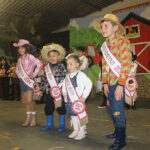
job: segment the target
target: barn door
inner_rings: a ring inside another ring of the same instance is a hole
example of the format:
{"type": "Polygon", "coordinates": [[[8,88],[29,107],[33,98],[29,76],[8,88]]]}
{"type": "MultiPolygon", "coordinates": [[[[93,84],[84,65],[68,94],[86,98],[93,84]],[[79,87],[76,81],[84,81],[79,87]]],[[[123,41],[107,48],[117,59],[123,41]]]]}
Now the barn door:
{"type": "Polygon", "coordinates": [[[138,65],[137,71],[137,75],[148,74],[150,74],[150,42],[141,42],[139,43],[131,43],[131,48],[133,53],[137,55],[137,60],[135,61],[138,65]]]}

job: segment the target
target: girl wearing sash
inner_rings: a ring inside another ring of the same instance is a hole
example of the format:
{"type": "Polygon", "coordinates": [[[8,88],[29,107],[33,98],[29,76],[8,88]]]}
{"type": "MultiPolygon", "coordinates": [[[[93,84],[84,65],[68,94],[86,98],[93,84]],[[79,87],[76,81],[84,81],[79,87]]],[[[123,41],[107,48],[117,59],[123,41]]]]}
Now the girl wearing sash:
{"type": "Polygon", "coordinates": [[[67,137],[72,138],[73,138],[76,140],[82,140],[84,137],[85,139],[85,124],[89,123],[88,122],[88,119],[87,114],[85,110],[85,101],[89,95],[91,91],[92,87],[92,83],[90,79],[89,79],[87,75],[79,70],[80,62],[79,58],[75,55],[72,55],[68,57],[66,63],[67,61],[67,67],[68,73],[63,83],[63,87],[62,90],[65,101],[67,104],[67,112],[71,117],[71,124],[73,127],[73,132],[67,137]]]}
{"type": "Polygon", "coordinates": [[[20,57],[18,60],[16,67],[16,73],[20,79],[21,81],[21,90],[22,100],[23,102],[26,106],[26,115],[27,113],[26,121],[21,125],[25,127],[30,125],[31,127],[36,126],[36,112],[34,107],[35,103],[32,97],[33,95],[33,86],[34,82],[33,78],[37,76],[40,71],[42,66],[42,62],[38,59],[33,56],[32,54],[36,51],[35,47],[26,40],[22,39],[20,39],[18,43],[14,43],[13,46],[18,48],[18,52],[20,56],[20,57]]]}
{"type": "Polygon", "coordinates": [[[62,83],[66,75],[66,69],[62,61],[64,59],[65,55],[65,50],[62,46],[58,44],[57,44],[54,43],[43,46],[41,53],[42,59],[48,64],[45,66],[45,70],[44,74],[41,79],[41,90],[42,92],[46,92],[45,105],[45,113],[47,118],[47,122],[45,126],[43,127],[42,128],[43,131],[54,128],[53,114],[55,110],[56,109],[59,115],[59,127],[58,131],[62,133],[65,129],[65,116],[66,112],[65,103],[62,97],[61,92],[62,83]]]}
{"type": "Polygon", "coordinates": [[[131,69],[131,58],[132,60],[130,45],[129,41],[124,37],[122,36],[125,32],[124,27],[119,23],[119,19],[116,15],[112,14],[107,14],[103,17],[105,18],[101,18],[95,19],[92,23],[93,27],[99,32],[106,38],[106,41],[102,44],[101,49],[103,55],[102,62],[102,81],[104,85],[104,92],[107,97],[108,101],[107,102],[107,108],[111,116],[114,123],[115,128],[115,132],[113,134],[109,135],[106,136],[107,139],[114,139],[115,141],[109,148],[109,150],[119,150],[126,146],[126,122],[124,110],[125,92],[125,84],[131,69]]]}

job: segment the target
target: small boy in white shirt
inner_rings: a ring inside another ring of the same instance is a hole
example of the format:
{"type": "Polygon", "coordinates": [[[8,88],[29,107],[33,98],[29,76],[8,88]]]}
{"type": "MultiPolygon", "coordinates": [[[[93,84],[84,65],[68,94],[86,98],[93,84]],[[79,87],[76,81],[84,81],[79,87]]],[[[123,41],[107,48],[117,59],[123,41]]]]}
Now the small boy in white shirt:
{"type": "Polygon", "coordinates": [[[85,55],[86,51],[85,53],[85,47],[80,46],[80,47],[77,48],[77,50],[80,62],[81,66],[80,64],[79,70],[80,70],[86,74],[87,75],[88,75],[88,71],[89,65],[88,59],[85,55]]]}

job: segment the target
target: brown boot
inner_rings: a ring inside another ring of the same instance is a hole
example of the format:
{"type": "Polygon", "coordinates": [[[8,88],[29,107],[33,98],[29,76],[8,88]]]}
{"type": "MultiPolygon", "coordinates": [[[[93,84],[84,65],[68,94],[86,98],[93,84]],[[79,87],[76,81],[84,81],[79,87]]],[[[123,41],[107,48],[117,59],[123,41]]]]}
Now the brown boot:
{"type": "Polygon", "coordinates": [[[27,113],[26,121],[21,125],[24,127],[26,127],[30,125],[31,117],[31,112],[27,112],[26,115],[27,113]]]}
{"type": "Polygon", "coordinates": [[[37,125],[36,120],[36,112],[32,112],[32,121],[30,122],[30,126],[33,127],[37,125]]]}

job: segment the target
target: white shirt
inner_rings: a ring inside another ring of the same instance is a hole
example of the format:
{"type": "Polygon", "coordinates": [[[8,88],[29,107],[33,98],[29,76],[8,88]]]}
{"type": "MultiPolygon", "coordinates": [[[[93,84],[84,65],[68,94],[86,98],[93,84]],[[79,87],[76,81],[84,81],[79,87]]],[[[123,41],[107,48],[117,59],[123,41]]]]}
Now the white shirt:
{"type": "Polygon", "coordinates": [[[131,75],[136,76],[136,73],[138,65],[134,62],[131,64],[131,70],[129,76],[133,76],[131,75]]]}
{"type": "Polygon", "coordinates": [[[88,74],[88,69],[89,65],[88,58],[84,55],[82,56],[79,57],[79,58],[81,65],[79,68],[79,70],[83,71],[85,74],[88,74]]]}
{"type": "MultiPolygon", "coordinates": [[[[77,72],[78,72],[77,78],[77,87],[75,88],[77,93],[78,93],[78,96],[81,97],[81,96],[86,99],[89,95],[92,89],[92,82],[88,76],[84,73],[80,71],[79,71],[72,73],[68,74],[67,74],[66,78],[69,74],[71,79],[72,78],[77,74],[77,72]]],[[[63,82],[62,92],[65,97],[67,94],[65,80],[63,82]]]]}

